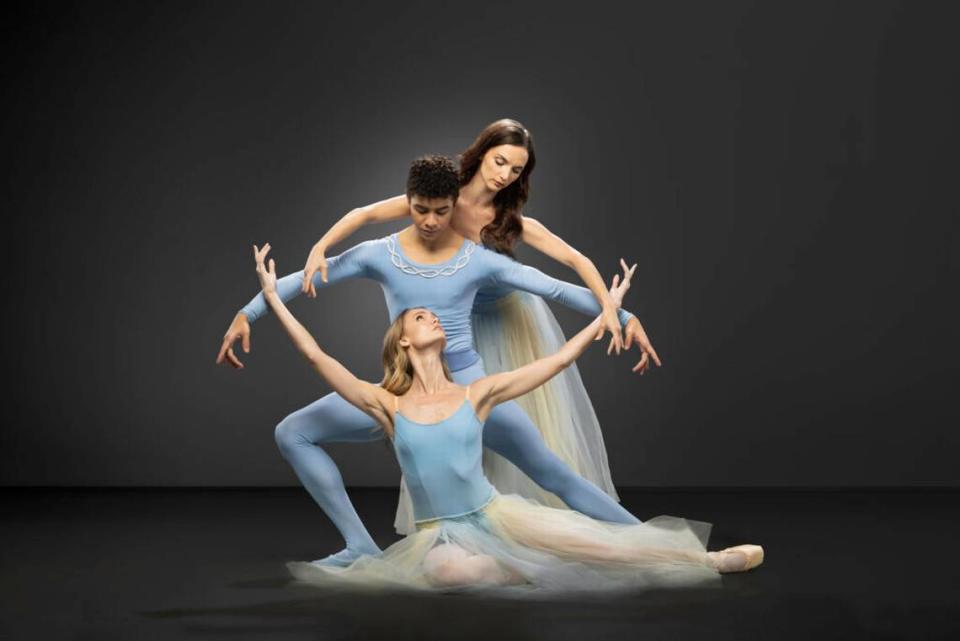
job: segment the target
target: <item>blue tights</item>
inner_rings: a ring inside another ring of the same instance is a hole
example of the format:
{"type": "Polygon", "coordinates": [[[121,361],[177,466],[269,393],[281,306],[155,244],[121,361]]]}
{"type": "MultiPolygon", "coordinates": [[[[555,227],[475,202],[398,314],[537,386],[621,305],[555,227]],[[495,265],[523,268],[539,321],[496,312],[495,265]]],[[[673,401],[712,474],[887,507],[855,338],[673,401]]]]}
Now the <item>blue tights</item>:
{"type": "MultiPolygon", "coordinates": [[[[321,446],[325,443],[344,442],[368,442],[383,439],[382,430],[377,430],[375,421],[334,392],[285,417],[276,427],[275,438],[282,455],[290,463],[302,484],[339,530],[350,550],[361,553],[374,553],[380,550],[370,536],[349,499],[337,466],[321,446]]],[[[512,401],[495,406],[484,425],[483,444],[513,463],[542,488],[555,494],[571,508],[596,519],[613,522],[634,524],[641,522],[595,485],[576,474],[546,446],[537,428],[517,403],[512,401]]],[[[481,360],[473,365],[452,373],[455,383],[466,385],[486,375],[481,360]]]]}

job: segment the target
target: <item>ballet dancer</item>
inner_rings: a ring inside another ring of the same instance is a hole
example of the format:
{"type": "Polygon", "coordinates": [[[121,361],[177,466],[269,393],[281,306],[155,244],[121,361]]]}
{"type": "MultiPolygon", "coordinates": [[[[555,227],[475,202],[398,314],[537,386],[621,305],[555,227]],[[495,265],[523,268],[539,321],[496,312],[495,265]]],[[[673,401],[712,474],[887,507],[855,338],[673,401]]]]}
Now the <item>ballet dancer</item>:
{"type": "MultiPolygon", "coordinates": [[[[295,577],[312,582],[346,581],[354,585],[457,589],[513,586],[557,590],[570,590],[718,585],[718,573],[749,570],[763,562],[763,548],[745,544],[714,553],[705,550],[711,524],[662,515],[643,523],[629,525],[600,522],[577,512],[549,507],[516,495],[502,494],[484,477],[481,466],[483,425],[496,407],[534,389],[572,363],[595,338],[603,317],[598,317],[563,346],[560,351],[518,369],[481,377],[463,386],[454,382],[444,357],[447,337],[439,317],[423,306],[400,311],[383,340],[384,379],[381,386],[360,380],[320,348],[312,336],[291,314],[278,293],[274,259],[265,265],[270,243],[253,250],[263,296],[302,355],[341,397],[375,422],[391,442],[411,492],[417,531],[377,555],[362,555],[343,568],[300,562],[287,564],[295,577]]],[[[623,283],[614,278],[610,297],[619,304],[628,287],[635,267],[625,271],[623,283]]]]}

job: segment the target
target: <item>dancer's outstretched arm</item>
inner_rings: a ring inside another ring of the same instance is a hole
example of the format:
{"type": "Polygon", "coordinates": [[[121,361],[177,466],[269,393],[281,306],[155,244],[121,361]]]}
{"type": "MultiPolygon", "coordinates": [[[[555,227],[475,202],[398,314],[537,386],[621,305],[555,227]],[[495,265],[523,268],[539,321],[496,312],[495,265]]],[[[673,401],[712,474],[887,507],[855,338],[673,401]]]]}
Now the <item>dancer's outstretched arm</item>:
{"type": "Polygon", "coordinates": [[[301,284],[302,292],[316,298],[316,275],[319,271],[320,280],[326,284],[328,276],[328,263],[325,255],[330,248],[346,239],[361,227],[368,224],[400,219],[409,216],[409,203],[405,195],[400,195],[351,210],[331,227],[312,248],[304,267],[301,284]]]}
{"type": "MultiPolygon", "coordinates": [[[[481,378],[470,385],[476,405],[476,413],[481,421],[485,420],[494,406],[525,394],[546,382],[574,362],[595,339],[596,333],[602,322],[602,316],[598,317],[563,345],[556,353],[536,360],[517,369],[481,378]]],[[[615,276],[611,290],[611,299],[619,305],[629,286],[636,264],[625,271],[623,281],[618,283],[619,275],[615,276]]]]}
{"type": "MultiPolygon", "coordinates": [[[[571,284],[549,276],[537,269],[518,262],[506,256],[487,250],[473,253],[485,262],[486,273],[491,284],[512,287],[539,295],[591,316],[601,313],[601,308],[590,291],[585,288],[571,284]]],[[[626,327],[627,339],[624,348],[628,349],[635,341],[643,352],[643,356],[633,370],[643,373],[651,360],[659,366],[661,364],[638,319],[627,310],[619,309],[618,314],[620,322],[626,327]]],[[[611,349],[616,346],[611,343],[611,349]]]]}
{"type": "Polygon", "coordinates": [[[342,398],[374,418],[384,428],[388,435],[392,435],[392,417],[390,409],[394,396],[381,387],[358,378],[338,361],[323,351],[309,332],[293,315],[285,305],[278,291],[274,259],[270,259],[268,269],[263,262],[270,249],[269,242],[261,250],[254,246],[256,269],[263,291],[263,296],[300,352],[316,370],[342,398]]]}
{"type": "MultiPolygon", "coordinates": [[[[270,311],[262,292],[248,302],[235,316],[223,338],[221,349],[216,360],[217,364],[228,362],[235,368],[242,369],[243,365],[233,351],[233,344],[241,339],[244,352],[250,353],[250,324],[270,311]]],[[[317,286],[331,285],[346,279],[368,277],[371,257],[375,252],[372,240],[359,244],[330,259],[329,264],[330,279],[322,283],[317,275],[317,286]]],[[[285,276],[277,281],[276,287],[279,297],[285,302],[294,298],[302,293],[300,285],[302,278],[302,272],[295,272],[285,276]]]]}
{"type": "MultiPolygon", "coordinates": [[[[576,271],[601,305],[603,318],[603,331],[611,331],[612,347],[619,353],[623,345],[620,325],[617,321],[617,308],[613,306],[602,277],[593,262],[543,225],[538,220],[522,215],[521,220],[522,227],[521,240],[535,249],[576,271]]],[[[328,266],[325,255],[330,248],[346,239],[364,225],[401,219],[409,215],[409,203],[405,196],[401,195],[351,210],[332,226],[312,248],[303,270],[302,291],[312,297],[317,296],[314,275],[319,271],[322,281],[326,283],[328,266]]]]}
{"type": "MultiPolygon", "coordinates": [[[[478,260],[483,260],[488,284],[502,286],[529,292],[554,301],[589,316],[600,314],[602,310],[596,299],[588,289],[552,277],[531,266],[525,265],[513,259],[489,250],[474,253],[478,260]]],[[[626,324],[634,314],[620,308],[617,313],[621,324],[626,324]]]]}
{"type": "Polygon", "coordinates": [[[619,354],[623,345],[617,309],[612,300],[601,275],[593,261],[570,245],[537,220],[527,216],[522,216],[522,240],[535,249],[574,270],[600,303],[602,308],[602,328],[598,340],[604,331],[611,332],[611,348],[619,354]]]}

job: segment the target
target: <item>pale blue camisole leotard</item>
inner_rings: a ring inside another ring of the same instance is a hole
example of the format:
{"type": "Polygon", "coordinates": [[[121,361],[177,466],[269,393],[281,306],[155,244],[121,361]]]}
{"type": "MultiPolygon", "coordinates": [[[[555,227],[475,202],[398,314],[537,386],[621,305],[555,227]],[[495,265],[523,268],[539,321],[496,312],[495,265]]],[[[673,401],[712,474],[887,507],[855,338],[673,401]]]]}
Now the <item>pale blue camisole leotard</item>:
{"type": "Polygon", "coordinates": [[[482,425],[475,412],[469,399],[465,398],[457,410],[442,421],[427,424],[414,421],[406,417],[397,410],[394,414],[394,448],[412,500],[415,523],[422,523],[438,519],[460,517],[480,510],[496,496],[496,491],[484,475],[482,468],[482,425]]]}

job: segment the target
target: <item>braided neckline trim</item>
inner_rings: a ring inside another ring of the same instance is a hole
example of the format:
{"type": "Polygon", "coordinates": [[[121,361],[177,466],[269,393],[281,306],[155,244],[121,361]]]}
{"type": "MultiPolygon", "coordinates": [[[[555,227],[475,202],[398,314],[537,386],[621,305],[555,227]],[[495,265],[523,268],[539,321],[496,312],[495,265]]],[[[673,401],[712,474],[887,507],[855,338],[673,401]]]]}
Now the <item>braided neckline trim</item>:
{"type": "Polygon", "coordinates": [[[386,244],[392,264],[406,274],[415,275],[425,278],[434,278],[440,276],[451,276],[468,264],[471,256],[476,248],[476,244],[466,238],[464,243],[466,247],[453,264],[440,267],[423,268],[414,266],[407,263],[401,253],[394,233],[386,238],[386,244]]]}

